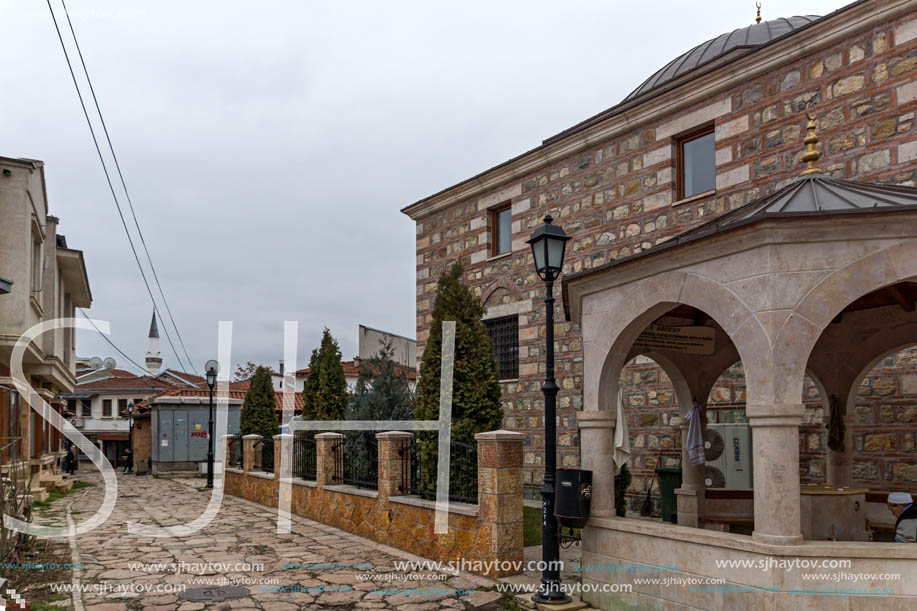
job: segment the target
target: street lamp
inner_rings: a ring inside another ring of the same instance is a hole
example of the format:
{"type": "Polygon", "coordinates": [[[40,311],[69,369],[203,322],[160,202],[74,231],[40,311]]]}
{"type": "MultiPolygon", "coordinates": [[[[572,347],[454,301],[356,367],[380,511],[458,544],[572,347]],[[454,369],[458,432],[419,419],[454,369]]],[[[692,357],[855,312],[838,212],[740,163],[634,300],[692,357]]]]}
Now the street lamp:
{"type": "Polygon", "coordinates": [[[132,417],[135,405],[133,400],[129,400],[127,405],[127,409],[129,416],[129,460],[128,471],[131,472],[133,471],[133,445],[132,441],[133,429],[132,417]]]}
{"type": "Polygon", "coordinates": [[[206,378],[209,389],[209,410],[208,433],[208,451],[207,458],[208,462],[207,473],[207,483],[206,488],[213,489],[214,444],[213,437],[213,429],[214,425],[213,418],[213,390],[219,370],[219,363],[215,360],[209,360],[204,367],[206,374],[206,378]]]}
{"type": "Polygon", "coordinates": [[[560,226],[552,225],[553,218],[548,214],[544,219],[544,225],[538,228],[527,242],[531,245],[536,271],[546,286],[545,304],[546,308],[546,375],[542,388],[545,406],[545,464],[544,481],[542,489],[543,553],[544,564],[541,588],[533,597],[534,602],[544,604],[563,604],[572,601],[561,589],[559,562],[559,545],[558,524],[555,515],[556,437],[556,397],[558,390],[554,375],[554,306],[553,287],[562,270],[566,242],[570,239],[560,226]]]}

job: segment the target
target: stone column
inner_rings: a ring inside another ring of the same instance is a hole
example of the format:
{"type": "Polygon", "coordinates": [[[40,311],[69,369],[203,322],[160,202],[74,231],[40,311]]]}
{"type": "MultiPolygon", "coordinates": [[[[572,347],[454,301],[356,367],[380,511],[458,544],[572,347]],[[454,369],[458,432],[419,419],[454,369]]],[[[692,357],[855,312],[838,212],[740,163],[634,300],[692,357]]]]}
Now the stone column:
{"type": "MultiPolygon", "coordinates": [[[[222,462],[224,470],[229,467],[230,452],[229,445],[230,440],[237,436],[228,434],[222,436],[221,442],[222,452],[222,462]]],[[[215,457],[215,464],[219,457],[219,453],[215,457]]],[[[216,453],[216,446],[215,451],[216,453]]]]}
{"type": "MultiPolygon", "coordinates": [[[[838,408],[841,412],[845,423],[844,450],[839,452],[832,450],[826,445],[826,484],[841,487],[850,487],[853,483],[853,457],[854,443],[851,428],[852,421],[848,416],[845,397],[838,396],[838,408]]],[[[826,420],[825,424],[826,429],[830,423],[831,413],[831,401],[829,397],[828,406],[825,415],[826,420]]]]}
{"type": "Polygon", "coordinates": [[[593,517],[609,517],[615,515],[614,492],[614,477],[615,473],[614,454],[614,438],[616,415],[614,410],[602,410],[600,411],[583,411],[577,413],[581,439],[581,454],[582,468],[593,472],[591,511],[593,517]]]}
{"type": "Polygon", "coordinates": [[[750,415],[749,419],[752,430],[754,459],[753,463],[754,479],[754,539],[765,543],[779,545],[796,545],[802,543],[800,505],[799,448],[799,429],[802,419],[803,404],[768,407],[748,410],[752,414],[770,410],[770,415],[750,415]]]}
{"type": "Polygon", "coordinates": [[[403,481],[403,474],[406,466],[410,465],[410,451],[399,453],[401,448],[409,445],[414,436],[412,432],[391,431],[375,434],[378,442],[378,499],[384,499],[409,493],[400,488],[410,486],[410,481],[403,481]]]}
{"type": "MultiPolygon", "coordinates": [[[[485,554],[487,560],[518,562],[523,561],[523,445],[525,436],[520,433],[502,430],[475,434],[478,456],[478,525],[489,532],[490,544],[485,554]]],[[[512,574],[512,571],[496,571],[487,576],[494,577],[512,574]]]]}
{"type": "Polygon", "coordinates": [[[691,465],[687,450],[687,432],[689,423],[687,418],[679,416],[672,418],[671,425],[679,427],[682,450],[682,486],[675,490],[677,497],[677,519],[679,525],[698,527],[702,517],[705,498],[705,465],[691,465]]]}
{"type": "Polygon", "coordinates": [[[260,470],[260,444],[256,446],[263,438],[261,435],[251,434],[243,436],[243,471],[247,473],[256,470],[260,470]]]}
{"type": "Polygon", "coordinates": [[[316,447],[316,484],[319,489],[334,484],[333,478],[334,472],[334,459],[332,450],[333,446],[344,439],[344,435],[339,433],[330,432],[326,432],[315,435],[316,447]]]}
{"type": "Polygon", "coordinates": [[[278,480],[282,477],[289,479],[292,475],[292,463],[293,435],[289,433],[273,435],[274,445],[274,452],[273,456],[274,460],[274,479],[278,480]],[[289,473],[281,473],[282,465],[282,456],[288,456],[289,468],[289,473]]]}

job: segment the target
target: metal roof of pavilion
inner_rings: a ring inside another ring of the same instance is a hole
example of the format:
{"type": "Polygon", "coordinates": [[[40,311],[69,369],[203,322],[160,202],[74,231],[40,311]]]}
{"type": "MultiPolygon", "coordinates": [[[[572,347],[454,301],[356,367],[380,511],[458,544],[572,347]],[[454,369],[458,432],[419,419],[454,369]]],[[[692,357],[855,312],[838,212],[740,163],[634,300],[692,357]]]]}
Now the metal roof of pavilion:
{"type": "Polygon", "coordinates": [[[693,48],[674,59],[652,75],[626,97],[623,102],[636,98],[703,65],[729,54],[736,50],[751,49],[765,45],[819,19],[818,15],[805,15],[760,22],[722,34],[693,48]]]}

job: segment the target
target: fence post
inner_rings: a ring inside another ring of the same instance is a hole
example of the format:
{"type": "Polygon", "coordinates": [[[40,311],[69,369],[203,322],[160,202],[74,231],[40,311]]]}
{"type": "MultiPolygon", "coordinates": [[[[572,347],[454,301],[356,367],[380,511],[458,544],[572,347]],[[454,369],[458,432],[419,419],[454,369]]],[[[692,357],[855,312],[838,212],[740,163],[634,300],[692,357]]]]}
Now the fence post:
{"type": "Polygon", "coordinates": [[[228,434],[222,436],[222,459],[223,471],[230,467],[230,451],[229,442],[237,435],[228,434]]]}
{"type": "Polygon", "coordinates": [[[260,462],[256,455],[256,444],[264,438],[260,435],[254,434],[251,434],[243,436],[243,471],[247,473],[254,470],[258,467],[260,467],[260,462]]]}
{"type": "MultiPolygon", "coordinates": [[[[290,456],[290,463],[292,463],[292,454],[293,436],[290,432],[273,436],[274,444],[274,479],[279,480],[281,476],[281,458],[284,454],[290,456]]],[[[292,477],[292,465],[289,473],[284,474],[284,477],[288,478],[292,477]]]]}
{"type": "Polygon", "coordinates": [[[403,476],[405,463],[410,464],[410,456],[409,452],[403,456],[399,454],[399,449],[404,445],[409,445],[414,436],[413,432],[390,431],[375,434],[378,442],[378,499],[386,499],[391,496],[398,496],[408,493],[401,490],[402,485],[409,487],[411,481],[403,482],[403,476]]]}
{"type": "MultiPolygon", "coordinates": [[[[490,531],[489,559],[504,561],[523,561],[523,443],[525,436],[520,433],[502,430],[475,434],[478,450],[478,492],[479,518],[482,527],[490,531]]],[[[515,573],[511,571],[500,570],[489,577],[497,577],[515,573]]]]}
{"type": "Polygon", "coordinates": [[[334,468],[334,458],[332,450],[333,446],[344,439],[344,435],[339,433],[330,432],[326,432],[315,435],[316,447],[316,487],[321,488],[333,484],[334,468]]]}

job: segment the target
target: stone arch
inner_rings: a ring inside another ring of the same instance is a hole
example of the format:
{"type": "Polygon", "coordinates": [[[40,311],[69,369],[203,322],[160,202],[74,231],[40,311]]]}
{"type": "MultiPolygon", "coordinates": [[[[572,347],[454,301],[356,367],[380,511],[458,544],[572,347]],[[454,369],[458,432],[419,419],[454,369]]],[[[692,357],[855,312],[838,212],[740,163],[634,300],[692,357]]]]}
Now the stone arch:
{"type": "Polygon", "coordinates": [[[912,338],[911,341],[907,341],[892,348],[887,349],[877,357],[871,360],[864,366],[852,381],[851,386],[848,392],[847,401],[847,406],[855,406],[858,398],[858,391],[862,383],[873,369],[886,358],[917,344],[917,339],[912,338]]]}
{"type": "Polygon", "coordinates": [[[599,339],[590,344],[591,352],[602,361],[594,370],[595,374],[585,380],[587,403],[592,399],[597,409],[611,409],[618,390],[618,373],[628,360],[633,343],[648,324],[680,304],[692,306],[706,313],[725,331],[746,367],[761,365],[758,384],[766,383],[767,376],[763,368],[761,350],[769,354],[770,343],[763,328],[748,306],[733,292],[722,284],[709,278],[686,272],[672,272],[640,281],[633,290],[619,297],[611,310],[602,316],[597,313],[589,315],[592,319],[583,325],[596,326],[588,335],[599,339]]]}
{"type": "Polygon", "coordinates": [[[501,296],[507,294],[511,295],[513,302],[522,300],[523,296],[517,285],[507,278],[502,278],[496,280],[488,285],[482,292],[483,297],[482,302],[486,308],[495,305],[501,305],[498,303],[490,303],[491,299],[497,296],[501,296]]]}

